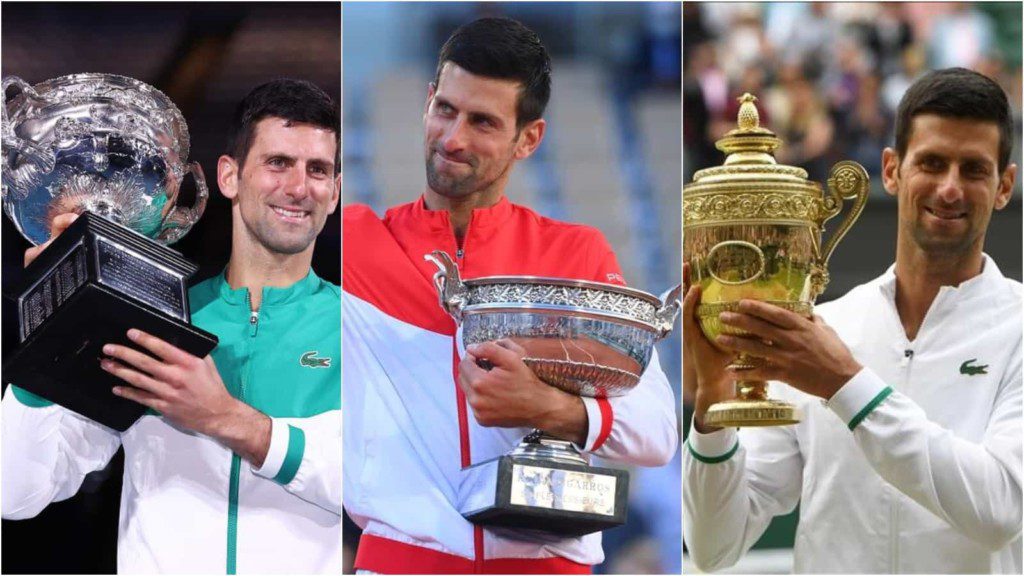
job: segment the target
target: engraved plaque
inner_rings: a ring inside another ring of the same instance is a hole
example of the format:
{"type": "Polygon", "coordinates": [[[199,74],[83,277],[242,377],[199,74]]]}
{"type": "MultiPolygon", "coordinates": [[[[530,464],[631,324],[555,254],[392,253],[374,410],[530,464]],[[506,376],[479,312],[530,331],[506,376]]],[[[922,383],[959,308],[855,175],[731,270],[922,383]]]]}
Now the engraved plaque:
{"type": "Polygon", "coordinates": [[[166,313],[170,314],[184,321],[188,321],[188,315],[184,304],[183,277],[175,274],[152,262],[137,252],[109,241],[100,237],[97,241],[98,277],[100,282],[127,294],[166,313]]]}
{"type": "Polygon", "coordinates": [[[510,498],[510,503],[520,505],[598,514],[611,516],[615,514],[616,477],[562,469],[548,468],[515,464],[513,469],[510,498]]]}
{"type": "Polygon", "coordinates": [[[38,282],[20,299],[21,329],[21,340],[25,339],[37,328],[80,287],[88,280],[86,265],[86,253],[84,247],[80,245],[64,257],[38,282]]]}

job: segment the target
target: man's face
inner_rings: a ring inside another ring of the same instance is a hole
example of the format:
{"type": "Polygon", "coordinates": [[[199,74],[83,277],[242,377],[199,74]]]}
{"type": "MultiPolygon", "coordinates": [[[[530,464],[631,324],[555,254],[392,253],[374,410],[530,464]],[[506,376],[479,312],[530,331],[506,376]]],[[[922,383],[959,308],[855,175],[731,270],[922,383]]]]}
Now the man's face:
{"type": "Polygon", "coordinates": [[[337,146],[335,132],[308,124],[292,122],[275,117],[261,119],[255,126],[254,139],[237,179],[236,189],[224,193],[235,202],[247,237],[257,242],[271,252],[281,254],[297,254],[309,248],[323,227],[327,216],[335,211],[339,197],[339,178],[334,172],[334,160],[337,146]]]}
{"type": "MultiPolygon", "coordinates": [[[[503,184],[514,161],[529,155],[539,142],[525,142],[516,129],[516,107],[520,86],[518,82],[476,76],[449,62],[444,65],[437,86],[432,86],[429,92],[424,116],[426,169],[429,188],[442,196],[456,198],[487,190],[496,184],[503,184]]],[[[524,132],[536,129],[532,127],[524,127],[524,132]]],[[[543,123],[539,120],[530,124],[543,123]]]]}
{"type": "Polygon", "coordinates": [[[1009,202],[1016,166],[1010,165],[1001,175],[998,170],[999,130],[995,123],[966,119],[944,117],[933,114],[921,114],[913,118],[910,137],[904,159],[897,157],[895,151],[888,149],[883,153],[883,178],[886,190],[897,197],[901,243],[910,241],[926,253],[954,256],[982,248],[984,237],[993,209],[1001,209],[1009,202]]]}

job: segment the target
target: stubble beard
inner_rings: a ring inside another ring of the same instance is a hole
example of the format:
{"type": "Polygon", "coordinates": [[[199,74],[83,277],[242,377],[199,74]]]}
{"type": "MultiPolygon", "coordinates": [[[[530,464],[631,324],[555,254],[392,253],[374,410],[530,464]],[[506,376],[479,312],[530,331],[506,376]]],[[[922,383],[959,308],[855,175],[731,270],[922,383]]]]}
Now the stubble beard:
{"type": "Polygon", "coordinates": [[[969,253],[979,241],[979,235],[977,231],[977,224],[970,220],[968,215],[967,226],[961,234],[955,235],[941,234],[928,229],[922,219],[926,216],[918,215],[916,220],[910,223],[910,234],[918,248],[925,253],[937,257],[957,257],[969,253]]]}
{"type": "MultiPolygon", "coordinates": [[[[257,218],[252,222],[243,217],[243,223],[251,240],[260,245],[263,249],[272,254],[287,256],[302,253],[312,244],[322,226],[313,225],[303,234],[286,234],[265,218],[257,218]]],[[[311,212],[309,219],[315,218],[315,214],[311,212]]],[[[272,214],[269,218],[273,218],[272,214]]]]}
{"type": "Polygon", "coordinates": [[[466,196],[476,191],[477,187],[477,176],[474,169],[464,176],[460,178],[450,175],[443,175],[435,168],[433,160],[435,152],[431,152],[426,161],[426,173],[428,186],[434,191],[442,196],[458,198],[466,196]]]}
{"type": "Polygon", "coordinates": [[[508,172],[513,163],[510,157],[506,162],[504,168],[492,178],[484,182],[478,173],[479,163],[470,161],[471,170],[466,176],[458,177],[439,173],[434,164],[434,157],[440,153],[430,148],[425,164],[428,187],[439,195],[449,198],[463,198],[472,194],[484,191],[489,189],[508,172]]]}

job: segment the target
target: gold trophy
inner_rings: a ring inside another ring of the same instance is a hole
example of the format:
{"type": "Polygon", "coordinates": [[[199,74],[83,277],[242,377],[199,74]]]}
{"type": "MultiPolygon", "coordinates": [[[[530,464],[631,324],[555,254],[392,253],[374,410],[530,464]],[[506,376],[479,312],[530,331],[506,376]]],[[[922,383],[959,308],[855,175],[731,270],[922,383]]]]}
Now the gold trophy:
{"type": "MultiPolygon", "coordinates": [[[[748,93],[739,98],[738,125],[715,144],[727,157],[723,165],[700,170],[683,191],[684,259],[690,264],[690,279],[703,290],[697,311],[702,331],[713,342],[718,334],[745,335],[743,331],[719,323],[720,312],[734,311],[742,298],[767,302],[809,317],[816,297],[823,292],[829,280],[827,264],[832,252],[862,212],[869,192],[869,178],[863,166],[851,161],[841,161],[831,168],[825,195],[820,184],[808,181],[805,169],[778,164],[772,154],[783,142],[773,132],[760,126],[755,97],[748,93]],[[833,236],[822,245],[823,224],[841,212],[844,198],[855,202],[833,236]]],[[[767,398],[767,382],[740,378],[736,382],[736,398],[710,406],[704,420],[707,425],[729,427],[787,425],[799,422],[802,416],[795,405],[767,398]]],[[[739,353],[730,366],[739,373],[759,366],[766,360],[739,353]]]]}

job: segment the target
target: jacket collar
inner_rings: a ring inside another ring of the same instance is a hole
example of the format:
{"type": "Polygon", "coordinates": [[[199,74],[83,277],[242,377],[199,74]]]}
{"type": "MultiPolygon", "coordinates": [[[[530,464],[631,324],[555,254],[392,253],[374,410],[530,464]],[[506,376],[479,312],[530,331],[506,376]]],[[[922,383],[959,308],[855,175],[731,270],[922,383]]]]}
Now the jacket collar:
{"type": "MultiPolygon", "coordinates": [[[[262,287],[261,307],[285,304],[300,299],[313,293],[321,283],[321,279],[310,269],[306,276],[290,286],[282,287],[262,287]]],[[[217,276],[215,289],[222,299],[233,305],[248,305],[249,290],[244,287],[232,289],[226,278],[226,269],[217,276]]]]}
{"type": "MultiPolygon", "coordinates": [[[[473,209],[470,226],[474,233],[499,226],[506,222],[513,212],[513,206],[506,196],[502,195],[498,202],[490,207],[473,209]]],[[[425,196],[421,195],[413,204],[411,214],[415,221],[422,222],[433,231],[451,231],[451,224],[448,210],[429,210],[425,204],[425,196]]]]}
{"type": "MultiPolygon", "coordinates": [[[[983,252],[983,261],[981,273],[954,286],[944,286],[940,288],[939,294],[951,293],[961,298],[966,298],[978,295],[983,295],[988,291],[993,290],[996,284],[1005,278],[993,259],[983,252]]],[[[895,264],[892,264],[880,278],[880,289],[887,298],[895,300],[896,283],[895,264]]]]}

